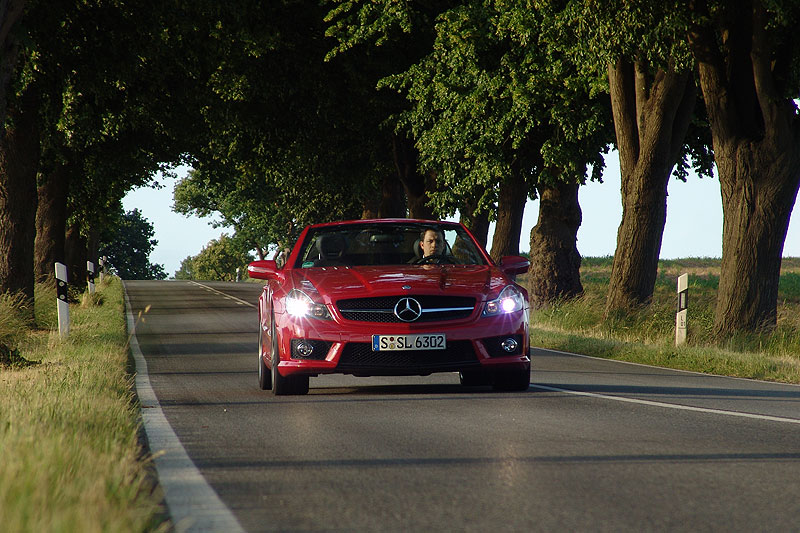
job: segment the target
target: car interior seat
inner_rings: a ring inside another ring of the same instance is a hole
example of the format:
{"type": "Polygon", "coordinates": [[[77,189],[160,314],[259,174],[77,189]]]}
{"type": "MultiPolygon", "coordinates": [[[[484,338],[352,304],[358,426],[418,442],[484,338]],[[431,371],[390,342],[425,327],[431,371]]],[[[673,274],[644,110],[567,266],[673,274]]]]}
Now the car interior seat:
{"type": "Polygon", "coordinates": [[[322,235],[317,238],[316,244],[319,254],[319,259],[315,261],[314,266],[345,266],[348,264],[344,258],[344,254],[346,247],[346,242],[343,236],[337,233],[322,235]]]}

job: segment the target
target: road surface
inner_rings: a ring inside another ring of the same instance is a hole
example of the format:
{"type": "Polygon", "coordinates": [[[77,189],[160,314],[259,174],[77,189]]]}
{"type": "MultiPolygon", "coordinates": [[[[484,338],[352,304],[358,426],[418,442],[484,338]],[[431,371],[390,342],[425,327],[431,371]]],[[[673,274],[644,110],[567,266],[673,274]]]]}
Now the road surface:
{"type": "MultiPolygon", "coordinates": [[[[394,378],[312,377],[309,396],[275,397],[257,387],[256,361],[257,313],[254,306],[261,286],[249,283],[127,281],[126,290],[136,327],[136,341],[145,359],[155,399],[143,400],[143,413],[158,409],[220,504],[245,531],[784,531],[800,529],[800,387],[678,372],[533,349],[532,385],[526,393],[503,393],[459,387],[457,374],[394,378]]],[[[195,496],[173,499],[179,527],[219,529],[201,516],[205,502],[195,496]]],[[[190,493],[165,486],[168,495],[190,493]]]]}

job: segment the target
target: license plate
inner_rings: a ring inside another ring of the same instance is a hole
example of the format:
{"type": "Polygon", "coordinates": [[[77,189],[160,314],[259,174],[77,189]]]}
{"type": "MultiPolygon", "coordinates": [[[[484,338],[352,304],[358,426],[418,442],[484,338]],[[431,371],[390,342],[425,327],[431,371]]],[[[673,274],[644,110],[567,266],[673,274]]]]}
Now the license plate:
{"type": "Polygon", "coordinates": [[[373,351],[425,350],[441,350],[446,349],[446,339],[445,334],[412,334],[408,335],[372,335],[372,347],[373,351]]]}

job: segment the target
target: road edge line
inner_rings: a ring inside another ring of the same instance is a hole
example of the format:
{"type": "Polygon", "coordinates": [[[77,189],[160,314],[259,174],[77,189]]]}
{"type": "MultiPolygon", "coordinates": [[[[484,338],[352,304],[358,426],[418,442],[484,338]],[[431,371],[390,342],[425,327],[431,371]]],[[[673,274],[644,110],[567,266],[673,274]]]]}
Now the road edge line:
{"type": "Polygon", "coordinates": [[[141,351],[136,334],[136,325],[124,280],[123,289],[130,348],[136,364],[135,383],[143,425],[149,447],[171,519],[175,530],[181,532],[225,531],[233,533],[244,532],[237,519],[202,475],[191,459],[166,418],[151,385],[146,361],[141,351]]]}
{"type": "Polygon", "coordinates": [[[643,405],[648,406],[695,412],[752,419],[775,422],[785,423],[800,424],[800,419],[797,419],[752,413],[709,408],[698,407],[643,399],[609,395],[580,391],[531,383],[530,387],[552,392],[556,392],[579,396],[643,405]]]}
{"type": "Polygon", "coordinates": [[[774,381],[768,381],[759,379],[734,376],[681,369],[622,360],[588,355],[558,350],[535,346],[531,346],[531,350],[535,349],[542,351],[571,356],[593,360],[611,362],[634,366],[657,369],[673,372],[681,373],[734,380],[771,385],[784,386],[798,388],[800,384],[774,381]]]}

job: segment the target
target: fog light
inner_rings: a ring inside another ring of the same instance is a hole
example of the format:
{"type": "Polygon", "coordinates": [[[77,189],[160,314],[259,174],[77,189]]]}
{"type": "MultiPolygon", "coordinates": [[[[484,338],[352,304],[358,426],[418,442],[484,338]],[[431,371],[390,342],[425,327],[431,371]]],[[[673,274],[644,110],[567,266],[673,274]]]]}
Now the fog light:
{"type": "Polygon", "coordinates": [[[513,338],[510,337],[502,341],[501,345],[502,349],[508,353],[511,353],[517,350],[518,346],[518,342],[513,338]]]}
{"type": "Polygon", "coordinates": [[[313,345],[304,341],[300,341],[296,346],[297,354],[303,357],[309,357],[313,353],[314,349],[313,345]]]}

